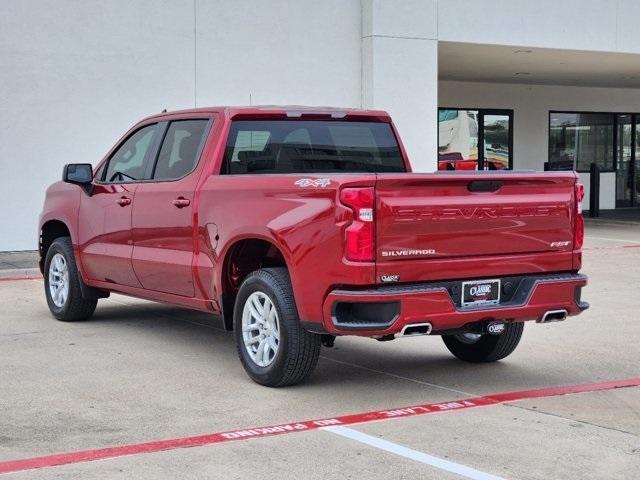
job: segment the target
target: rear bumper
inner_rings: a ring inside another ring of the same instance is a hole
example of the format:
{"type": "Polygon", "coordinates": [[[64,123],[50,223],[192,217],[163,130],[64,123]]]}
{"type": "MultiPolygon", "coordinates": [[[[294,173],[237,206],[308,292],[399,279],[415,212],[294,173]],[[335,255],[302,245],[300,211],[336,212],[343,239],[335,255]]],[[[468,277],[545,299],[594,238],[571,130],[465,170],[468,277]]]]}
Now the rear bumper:
{"type": "Polygon", "coordinates": [[[540,320],[549,310],[566,310],[569,315],[576,315],[588,308],[588,304],[580,299],[581,288],[587,284],[587,276],[580,274],[568,274],[564,273],[501,278],[504,292],[503,301],[496,305],[477,307],[461,307],[459,299],[461,281],[400,285],[386,285],[364,290],[336,289],[328,294],[323,305],[323,330],[334,335],[382,336],[397,333],[407,324],[430,322],[435,333],[462,328],[469,324],[499,319],[507,319],[519,321],[540,320]]]}

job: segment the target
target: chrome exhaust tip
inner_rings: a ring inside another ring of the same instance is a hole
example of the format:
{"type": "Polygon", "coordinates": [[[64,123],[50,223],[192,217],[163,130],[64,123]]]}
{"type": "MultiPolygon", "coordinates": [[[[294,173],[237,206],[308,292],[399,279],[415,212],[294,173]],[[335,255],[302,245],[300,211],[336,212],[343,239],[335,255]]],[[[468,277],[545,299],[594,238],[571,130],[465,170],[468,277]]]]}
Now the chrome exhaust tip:
{"type": "Polygon", "coordinates": [[[563,309],[564,310],[552,310],[545,312],[543,316],[536,322],[538,323],[548,323],[553,322],[564,321],[567,317],[568,311],[563,309]]]}
{"type": "Polygon", "coordinates": [[[400,333],[401,336],[405,337],[412,336],[428,335],[432,332],[432,327],[431,323],[427,322],[428,323],[420,323],[408,324],[403,327],[400,333]]]}

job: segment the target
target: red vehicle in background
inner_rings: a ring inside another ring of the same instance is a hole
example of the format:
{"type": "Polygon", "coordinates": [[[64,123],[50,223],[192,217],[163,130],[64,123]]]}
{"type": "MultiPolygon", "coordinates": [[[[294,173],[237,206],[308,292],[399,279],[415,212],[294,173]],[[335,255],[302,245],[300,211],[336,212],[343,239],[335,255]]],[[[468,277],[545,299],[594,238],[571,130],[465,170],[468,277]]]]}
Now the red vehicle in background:
{"type": "Polygon", "coordinates": [[[438,171],[458,171],[462,170],[467,171],[474,171],[478,169],[478,159],[465,159],[458,153],[440,153],[438,159],[438,171]]]}
{"type": "Polygon", "coordinates": [[[89,164],[70,164],[64,167],[63,180],[49,187],[40,220],[40,266],[44,274],[46,299],[53,315],[63,321],[89,319],[99,299],[115,292],[205,311],[220,317],[225,328],[234,332],[240,359],[251,379],[268,386],[289,385],[306,379],[316,366],[321,346],[332,346],[336,336],[357,335],[383,340],[416,335],[440,335],[454,356],[473,363],[502,360],[518,346],[526,319],[544,322],[563,320],[588,308],[579,293],[588,280],[580,273],[583,226],[580,207],[583,191],[574,172],[533,173],[512,171],[413,173],[390,116],[381,111],[291,107],[217,107],[158,114],[143,120],[126,133],[94,168],[89,164]]]}
{"type": "MultiPolygon", "coordinates": [[[[443,154],[439,154],[438,163],[438,171],[458,171],[462,170],[467,171],[474,171],[478,169],[478,159],[464,159],[459,153],[447,153],[443,154]]],[[[506,169],[504,162],[496,162],[489,160],[484,160],[485,170],[502,170],[506,169]]]]}

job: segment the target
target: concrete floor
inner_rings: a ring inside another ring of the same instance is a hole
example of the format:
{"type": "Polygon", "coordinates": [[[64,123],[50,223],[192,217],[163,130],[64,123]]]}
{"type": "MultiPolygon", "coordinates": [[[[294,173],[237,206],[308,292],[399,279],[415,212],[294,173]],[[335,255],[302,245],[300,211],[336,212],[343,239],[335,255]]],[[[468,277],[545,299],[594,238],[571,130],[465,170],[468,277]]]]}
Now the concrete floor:
{"type": "MultiPolygon", "coordinates": [[[[127,444],[436,402],[442,402],[507,391],[596,382],[640,376],[640,322],[638,318],[640,274],[640,225],[588,223],[584,268],[591,282],[582,294],[593,306],[587,313],[562,323],[547,325],[528,324],[519,348],[507,360],[491,365],[470,365],[454,360],[438,338],[413,338],[381,343],[368,339],[339,338],[334,349],[324,349],[317,370],[307,384],[285,389],[268,389],[251,383],[237,360],[233,338],[207,315],[116,295],[101,302],[92,320],[71,325],[51,319],[44,300],[41,280],[3,281],[0,289],[0,461],[127,444]]],[[[283,478],[439,478],[465,478],[419,460],[424,453],[493,476],[524,479],[576,478],[589,479],[640,479],[640,386],[620,389],[519,401],[487,407],[353,425],[348,428],[413,450],[413,459],[323,430],[290,434],[9,473],[0,478],[33,479],[69,478],[140,479],[242,478],[277,475],[283,478]]]]}

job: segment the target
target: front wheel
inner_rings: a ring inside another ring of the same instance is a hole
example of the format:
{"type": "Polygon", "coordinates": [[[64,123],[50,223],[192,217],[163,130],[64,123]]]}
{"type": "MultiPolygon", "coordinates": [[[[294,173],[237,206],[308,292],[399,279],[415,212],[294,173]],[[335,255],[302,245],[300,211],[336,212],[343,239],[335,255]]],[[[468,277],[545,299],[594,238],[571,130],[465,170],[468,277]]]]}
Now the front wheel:
{"type": "Polygon", "coordinates": [[[253,272],[247,276],[240,288],[236,299],[234,311],[234,333],[239,357],[247,374],[257,383],[271,387],[279,387],[295,384],[303,381],[312,373],[316,366],[319,358],[321,337],[303,329],[299,319],[288,272],[285,268],[267,268],[253,272]]]}
{"type": "Polygon", "coordinates": [[[76,266],[71,239],[67,237],[60,237],[53,242],[47,251],[44,268],[44,282],[46,299],[50,310],[54,317],[63,321],[76,321],[88,319],[94,313],[97,303],[97,299],[85,299],[82,295],[80,274],[76,266]]]}
{"type": "Polygon", "coordinates": [[[446,346],[453,355],[462,360],[475,363],[490,362],[494,362],[503,359],[512,353],[516,348],[520,341],[523,332],[524,322],[507,322],[503,333],[499,335],[468,333],[464,333],[452,335],[443,335],[442,338],[446,346]]]}

